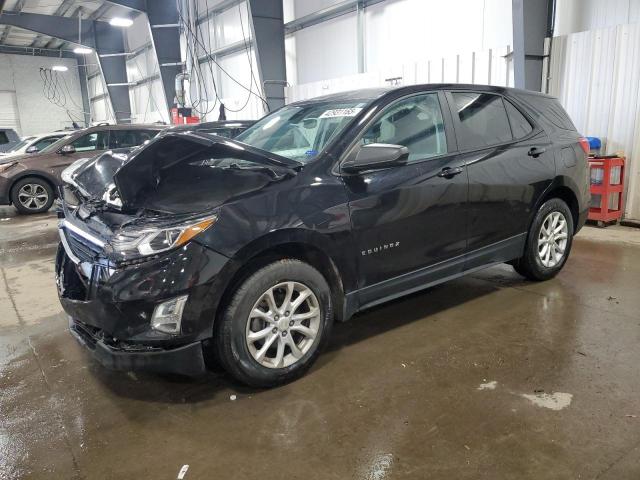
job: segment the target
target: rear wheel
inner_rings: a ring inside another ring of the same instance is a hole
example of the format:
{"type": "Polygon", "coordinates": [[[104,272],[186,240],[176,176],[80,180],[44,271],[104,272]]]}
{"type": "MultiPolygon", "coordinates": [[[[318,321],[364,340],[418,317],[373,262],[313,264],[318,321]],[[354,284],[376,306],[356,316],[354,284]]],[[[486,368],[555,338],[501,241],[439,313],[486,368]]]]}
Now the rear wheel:
{"type": "Polygon", "coordinates": [[[539,210],[532,224],[528,237],[524,255],[512,263],[518,273],[531,280],[546,280],[552,278],[563,268],[571,249],[574,230],[573,219],[570,209],[564,201],[558,198],[553,198],[544,203],[539,210]]]}
{"type": "Polygon", "coordinates": [[[298,260],[288,259],[275,262],[258,270],[244,281],[235,292],[219,320],[214,341],[216,355],[227,372],[243,383],[256,387],[271,387],[291,381],[301,376],[310,368],[328,339],[333,319],[330,291],[326,280],[316,269],[298,260]]]}
{"type": "Polygon", "coordinates": [[[54,191],[50,184],[46,181],[37,177],[27,177],[16,182],[11,191],[11,199],[13,204],[18,211],[23,214],[33,214],[48,211],[54,200],[54,191]]]}

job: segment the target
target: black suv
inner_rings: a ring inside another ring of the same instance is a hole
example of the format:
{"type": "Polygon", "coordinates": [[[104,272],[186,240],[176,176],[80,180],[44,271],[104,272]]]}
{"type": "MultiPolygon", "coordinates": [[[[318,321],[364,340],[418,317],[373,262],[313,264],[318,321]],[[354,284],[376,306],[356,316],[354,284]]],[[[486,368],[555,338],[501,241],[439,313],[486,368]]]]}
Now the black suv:
{"type": "Polygon", "coordinates": [[[118,369],[141,369],[188,374],[202,373],[209,358],[219,362],[236,379],[254,386],[272,386],[294,379],[308,369],[326,343],[334,320],[345,321],[357,311],[500,262],[510,262],[517,272],[532,280],[548,280],[561,270],[569,255],[573,236],[585,222],[589,198],[586,144],[556,99],[534,92],[475,85],[425,85],[344,93],[288,105],[258,121],[234,140],[195,132],[171,133],[156,138],[127,158],[107,154],[64,173],[67,184],[59,228],[61,239],[56,265],[60,301],[70,318],[70,330],[104,365],[118,369]]]}

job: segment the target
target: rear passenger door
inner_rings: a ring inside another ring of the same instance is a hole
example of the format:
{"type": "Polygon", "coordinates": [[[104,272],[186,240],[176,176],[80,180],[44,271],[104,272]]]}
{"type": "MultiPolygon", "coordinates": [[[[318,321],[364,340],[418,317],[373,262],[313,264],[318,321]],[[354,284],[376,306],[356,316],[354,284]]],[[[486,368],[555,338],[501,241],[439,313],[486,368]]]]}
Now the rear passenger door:
{"type": "Polygon", "coordinates": [[[546,133],[509,100],[500,95],[492,93],[467,91],[451,91],[447,95],[452,112],[461,159],[467,167],[469,182],[468,260],[465,268],[469,269],[489,263],[507,261],[520,255],[524,246],[530,218],[537,199],[555,174],[555,164],[546,133]]]}

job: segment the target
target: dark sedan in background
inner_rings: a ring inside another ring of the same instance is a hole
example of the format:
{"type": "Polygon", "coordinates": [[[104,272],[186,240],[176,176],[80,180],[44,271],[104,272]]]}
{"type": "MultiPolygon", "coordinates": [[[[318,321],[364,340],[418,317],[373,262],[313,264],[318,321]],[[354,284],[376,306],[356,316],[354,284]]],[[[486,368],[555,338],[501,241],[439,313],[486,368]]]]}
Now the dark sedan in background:
{"type": "Polygon", "coordinates": [[[195,132],[207,133],[229,138],[234,138],[255,123],[255,121],[243,120],[230,120],[228,121],[219,121],[205,122],[197,124],[189,124],[173,126],[165,130],[165,132],[184,132],[188,131],[195,132]]]}

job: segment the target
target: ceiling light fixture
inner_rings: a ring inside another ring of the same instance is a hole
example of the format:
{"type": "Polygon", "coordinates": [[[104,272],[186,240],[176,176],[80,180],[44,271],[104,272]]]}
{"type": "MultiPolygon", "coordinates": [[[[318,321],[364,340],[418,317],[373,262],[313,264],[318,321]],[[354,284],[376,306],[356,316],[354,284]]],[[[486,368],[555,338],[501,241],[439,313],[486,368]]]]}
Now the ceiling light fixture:
{"type": "Polygon", "coordinates": [[[114,17],[109,21],[110,25],[117,27],[129,27],[133,24],[133,20],[126,18],[118,17],[114,17]]]}
{"type": "Polygon", "coordinates": [[[51,70],[59,72],[64,72],[68,71],[68,67],[67,67],[63,65],[56,65],[52,67],[51,70]]]}
{"type": "Polygon", "coordinates": [[[81,54],[83,55],[90,54],[94,51],[92,49],[84,47],[77,47],[72,51],[76,54],[81,54]]]}

